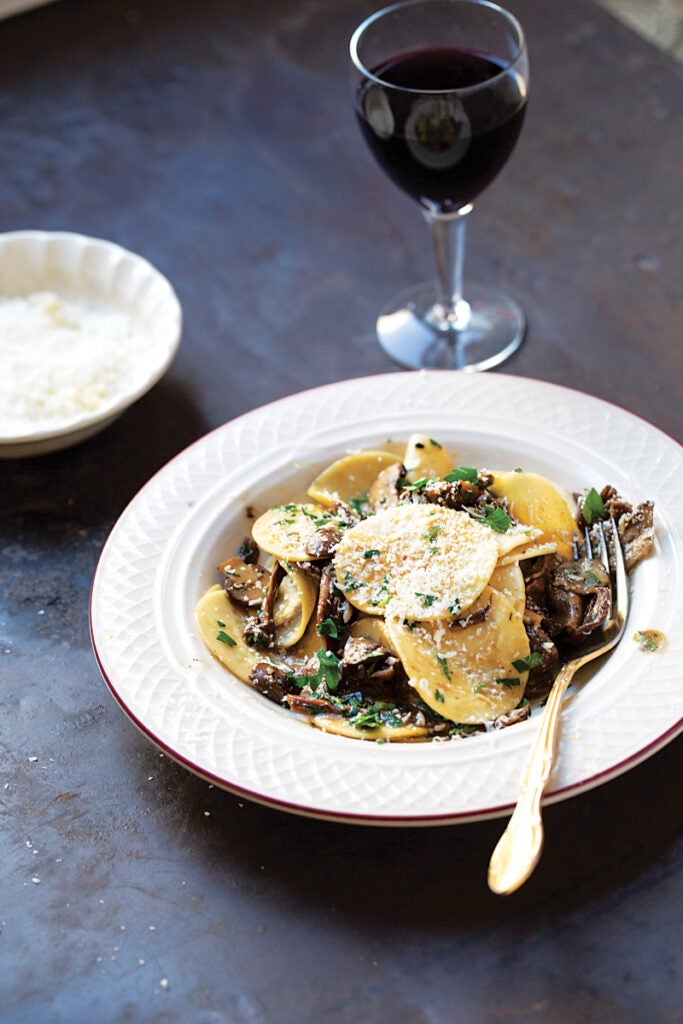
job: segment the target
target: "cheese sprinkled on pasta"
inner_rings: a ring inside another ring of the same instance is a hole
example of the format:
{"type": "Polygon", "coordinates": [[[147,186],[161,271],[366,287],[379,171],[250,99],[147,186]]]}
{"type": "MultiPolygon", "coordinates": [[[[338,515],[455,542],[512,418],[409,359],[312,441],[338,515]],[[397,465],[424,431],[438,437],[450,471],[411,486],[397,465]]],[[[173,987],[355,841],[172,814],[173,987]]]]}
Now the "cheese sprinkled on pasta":
{"type": "Polygon", "coordinates": [[[405,504],[377,513],[346,532],[339,543],[334,560],[338,586],[354,606],[370,614],[385,614],[423,621],[427,621],[457,616],[478,598],[489,580],[498,560],[499,548],[495,534],[487,527],[476,522],[466,513],[433,505],[405,504]]]}

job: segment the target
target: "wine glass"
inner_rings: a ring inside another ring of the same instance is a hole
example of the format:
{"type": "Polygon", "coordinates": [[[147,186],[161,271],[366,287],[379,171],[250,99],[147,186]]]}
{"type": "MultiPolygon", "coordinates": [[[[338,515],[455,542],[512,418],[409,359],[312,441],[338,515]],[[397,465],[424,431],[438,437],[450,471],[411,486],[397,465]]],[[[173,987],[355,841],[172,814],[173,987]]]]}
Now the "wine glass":
{"type": "Polygon", "coordinates": [[[528,61],[523,29],[513,15],[488,0],[406,0],[372,14],[354,31],[350,44],[356,115],[364,137],[377,161],[396,185],[419,203],[431,234],[436,261],[436,283],[419,284],[400,294],[382,310],[376,324],[380,344],[395,361],[405,366],[487,370],[509,357],[522,344],[526,318],[517,303],[494,287],[462,286],[466,220],[476,197],[494,180],[512,152],[524,120],[528,83],[528,61]]]}

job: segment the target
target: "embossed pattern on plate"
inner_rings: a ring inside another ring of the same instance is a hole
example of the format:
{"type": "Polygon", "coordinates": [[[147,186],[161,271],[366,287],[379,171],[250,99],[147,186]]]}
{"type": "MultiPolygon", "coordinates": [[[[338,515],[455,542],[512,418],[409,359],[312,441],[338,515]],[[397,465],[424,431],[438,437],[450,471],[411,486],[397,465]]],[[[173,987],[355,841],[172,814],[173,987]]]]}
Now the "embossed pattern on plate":
{"type": "Polygon", "coordinates": [[[280,400],[222,426],[182,452],[146,484],[120,517],[103,550],[91,593],[91,629],[94,649],[104,678],[124,711],[156,745],[204,778],[251,799],[295,813],[369,824],[443,824],[506,814],[514,802],[523,762],[536,721],[454,742],[411,745],[381,745],[322,734],[237,681],[207,653],[194,627],[193,602],[213,578],[217,555],[243,536],[246,506],[258,512],[295,488],[302,490],[318,469],[346,450],[403,440],[415,429],[436,437],[468,463],[492,468],[517,466],[544,473],[570,489],[612,483],[633,502],[651,498],[656,502],[657,553],[635,570],[630,630],[656,627],[668,636],[666,647],[655,655],[645,654],[629,639],[599,665],[586,685],[577,685],[563,715],[559,754],[546,797],[551,802],[580,792],[628,770],[680,732],[683,685],[679,670],[683,646],[680,620],[683,501],[678,484],[683,466],[681,447],[649,424],[610,404],[565,388],[499,374],[470,375],[445,370],[362,378],[322,387],[280,400]]]}

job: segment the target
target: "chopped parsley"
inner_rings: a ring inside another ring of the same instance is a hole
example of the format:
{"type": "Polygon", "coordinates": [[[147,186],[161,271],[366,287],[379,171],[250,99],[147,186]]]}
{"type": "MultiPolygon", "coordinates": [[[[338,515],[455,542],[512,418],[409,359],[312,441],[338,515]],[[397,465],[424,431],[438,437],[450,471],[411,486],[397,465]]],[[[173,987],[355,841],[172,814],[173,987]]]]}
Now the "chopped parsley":
{"type": "Polygon", "coordinates": [[[434,524],[422,535],[422,539],[427,540],[430,557],[436,554],[438,550],[436,539],[443,530],[443,526],[439,524],[434,524]]]}
{"type": "Polygon", "coordinates": [[[520,679],[517,677],[495,677],[495,682],[507,688],[509,688],[520,685],[520,679]]]}
{"type": "Polygon", "coordinates": [[[424,606],[429,608],[437,599],[437,595],[431,594],[426,594],[418,592],[415,592],[415,596],[419,598],[424,606]]]}
{"type": "Polygon", "coordinates": [[[454,469],[443,477],[444,481],[451,483],[451,482],[464,481],[474,484],[478,483],[478,470],[473,467],[459,467],[454,469]]]}
{"type": "Polygon", "coordinates": [[[346,590],[356,590],[362,588],[366,584],[353,579],[349,570],[346,570],[342,586],[346,590]]]}
{"type": "Polygon", "coordinates": [[[498,506],[486,505],[483,511],[483,516],[480,520],[496,532],[502,533],[506,533],[510,527],[512,522],[511,517],[506,513],[504,509],[498,506]]]}
{"type": "Polygon", "coordinates": [[[512,661],[512,666],[519,672],[525,672],[543,665],[543,660],[541,656],[538,652],[532,652],[524,658],[512,661]]]}
{"type": "Polygon", "coordinates": [[[595,521],[605,519],[606,515],[604,504],[598,492],[592,487],[585,496],[582,506],[582,514],[586,523],[590,525],[595,521]]]}
{"type": "Polygon", "coordinates": [[[372,729],[388,726],[390,728],[397,728],[402,724],[400,716],[396,712],[396,704],[378,701],[367,707],[362,708],[349,716],[349,723],[357,728],[372,729]]]}
{"type": "Polygon", "coordinates": [[[648,631],[636,631],[632,638],[644,649],[650,652],[654,652],[658,650],[661,645],[664,637],[656,631],[652,630],[648,631]]]}
{"type": "Polygon", "coordinates": [[[425,486],[430,482],[429,478],[424,477],[416,481],[411,482],[404,479],[400,479],[397,484],[399,489],[411,491],[416,490],[425,486]]]}
{"type": "Polygon", "coordinates": [[[447,679],[451,679],[450,671],[448,665],[447,659],[444,656],[436,654],[436,659],[440,666],[443,672],[447,679]]]}
{"type": "Polygon", "coordinates": [[[316,654],[318,668],[316,673],[299,675],[292,673],[289,677],[298,687],[303,688],[308,686],[312,691],[316,691],[325,684],[328,691],[335,691],[339,684],[341,677],[339,658],[332,652],[321,649],[316,654]]]}
{"type": "Polygon", "coordinates": [[[332,638],[339,638],[339,628],[336,622],[331,617],[327,617],[323,622],[317,624],[316,631],[320,636],[328,636],[332,638]]]}
{"type": "Polygon", "coordinates": [[[257,560],[257,554],[249,541],[245,541],[238,547],[237,554],[246,564],[255,564],[257,560]]]}
{"type": "Polygon", "coordinates": [[[349,504],[353,511],[362,518],[366,517],[369,509],[369,499],[367,494],[361,497],[355,497],[350,499],[349,504]]]}
{"type": "Polygon", "coordinates": [[[374,607],[386,607],[391,600],[393,596],[389,591],[387,585],[387,580],[385,579],[380,586],[377,592],[377,595],[368,601],[369,604],[374,607]]]}
{"type": "Polygon", "coordinates": [[[365,551],[363,556],[366,560],[380,555],[381,551],[379,549],[371,548],[365,551]]]}
{"type": "Polygon", "coordinates": [[[444,703],[445,699],[444,694],[437,688],[434,692],[434,696],[437,702],[444,703]]]}
{"type": "Polygon", "coordinates": [[[422,535],[422,537],[431,541],[435,539],[443,530],[443,526],[439,524],[434,524],[422,535]]]}
{"type": "Polygon", "coordinates": [[[236,646],[237,641],[232,638],[229,634],[220,628],[216,636],[217,640],[231,647],[236,646]]]}

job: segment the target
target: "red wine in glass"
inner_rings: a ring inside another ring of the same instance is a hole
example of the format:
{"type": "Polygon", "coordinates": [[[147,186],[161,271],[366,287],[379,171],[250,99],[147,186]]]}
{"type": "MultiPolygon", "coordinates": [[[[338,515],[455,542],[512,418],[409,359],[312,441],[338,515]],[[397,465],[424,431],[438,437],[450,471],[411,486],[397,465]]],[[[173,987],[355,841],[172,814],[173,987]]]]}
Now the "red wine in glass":
{"type": "Polygon", "coordinates": [[[490,55],[453,47],[443,47],[399,54],[372,69],[374,77],[389,85],[426,94],[461,90],[461,95],[457,102],[427,95],[417,98],[411,93],[384,87],[376,82],[364,83],[357,93],[357,114],[362,132],[378,162],[398,187],[423,204],[440,212],[452,212],[469,204],[493,181],[506,162],[519,136],[526,109],[526,97],[512,80],[503,74],[505,63],[490,55]],[[469,97],[462,91],[490,80],[492,84],[483,107],[477,94],[469,97]]]}
{"type": "Polygon", "coordinates": [[[492,183],[504,166],[516,144],[525,116],[528,87],[528,59],[523,31],[515,17],[490,0],[403,0],[370,16],[354,31],[350,46],[356,116],[363,135],[377,162],[394,184],[419,204],[431,234],[436,261],[436,281],[407,289],[388,304],[377,319],[378,339],[387,353],[403,366],[484,370],[499,364],[517,349],[525,336],[525,316],[516,302],[496,288],[468,284],[463,293],[465,220],[475,199],[492,183]]]}

